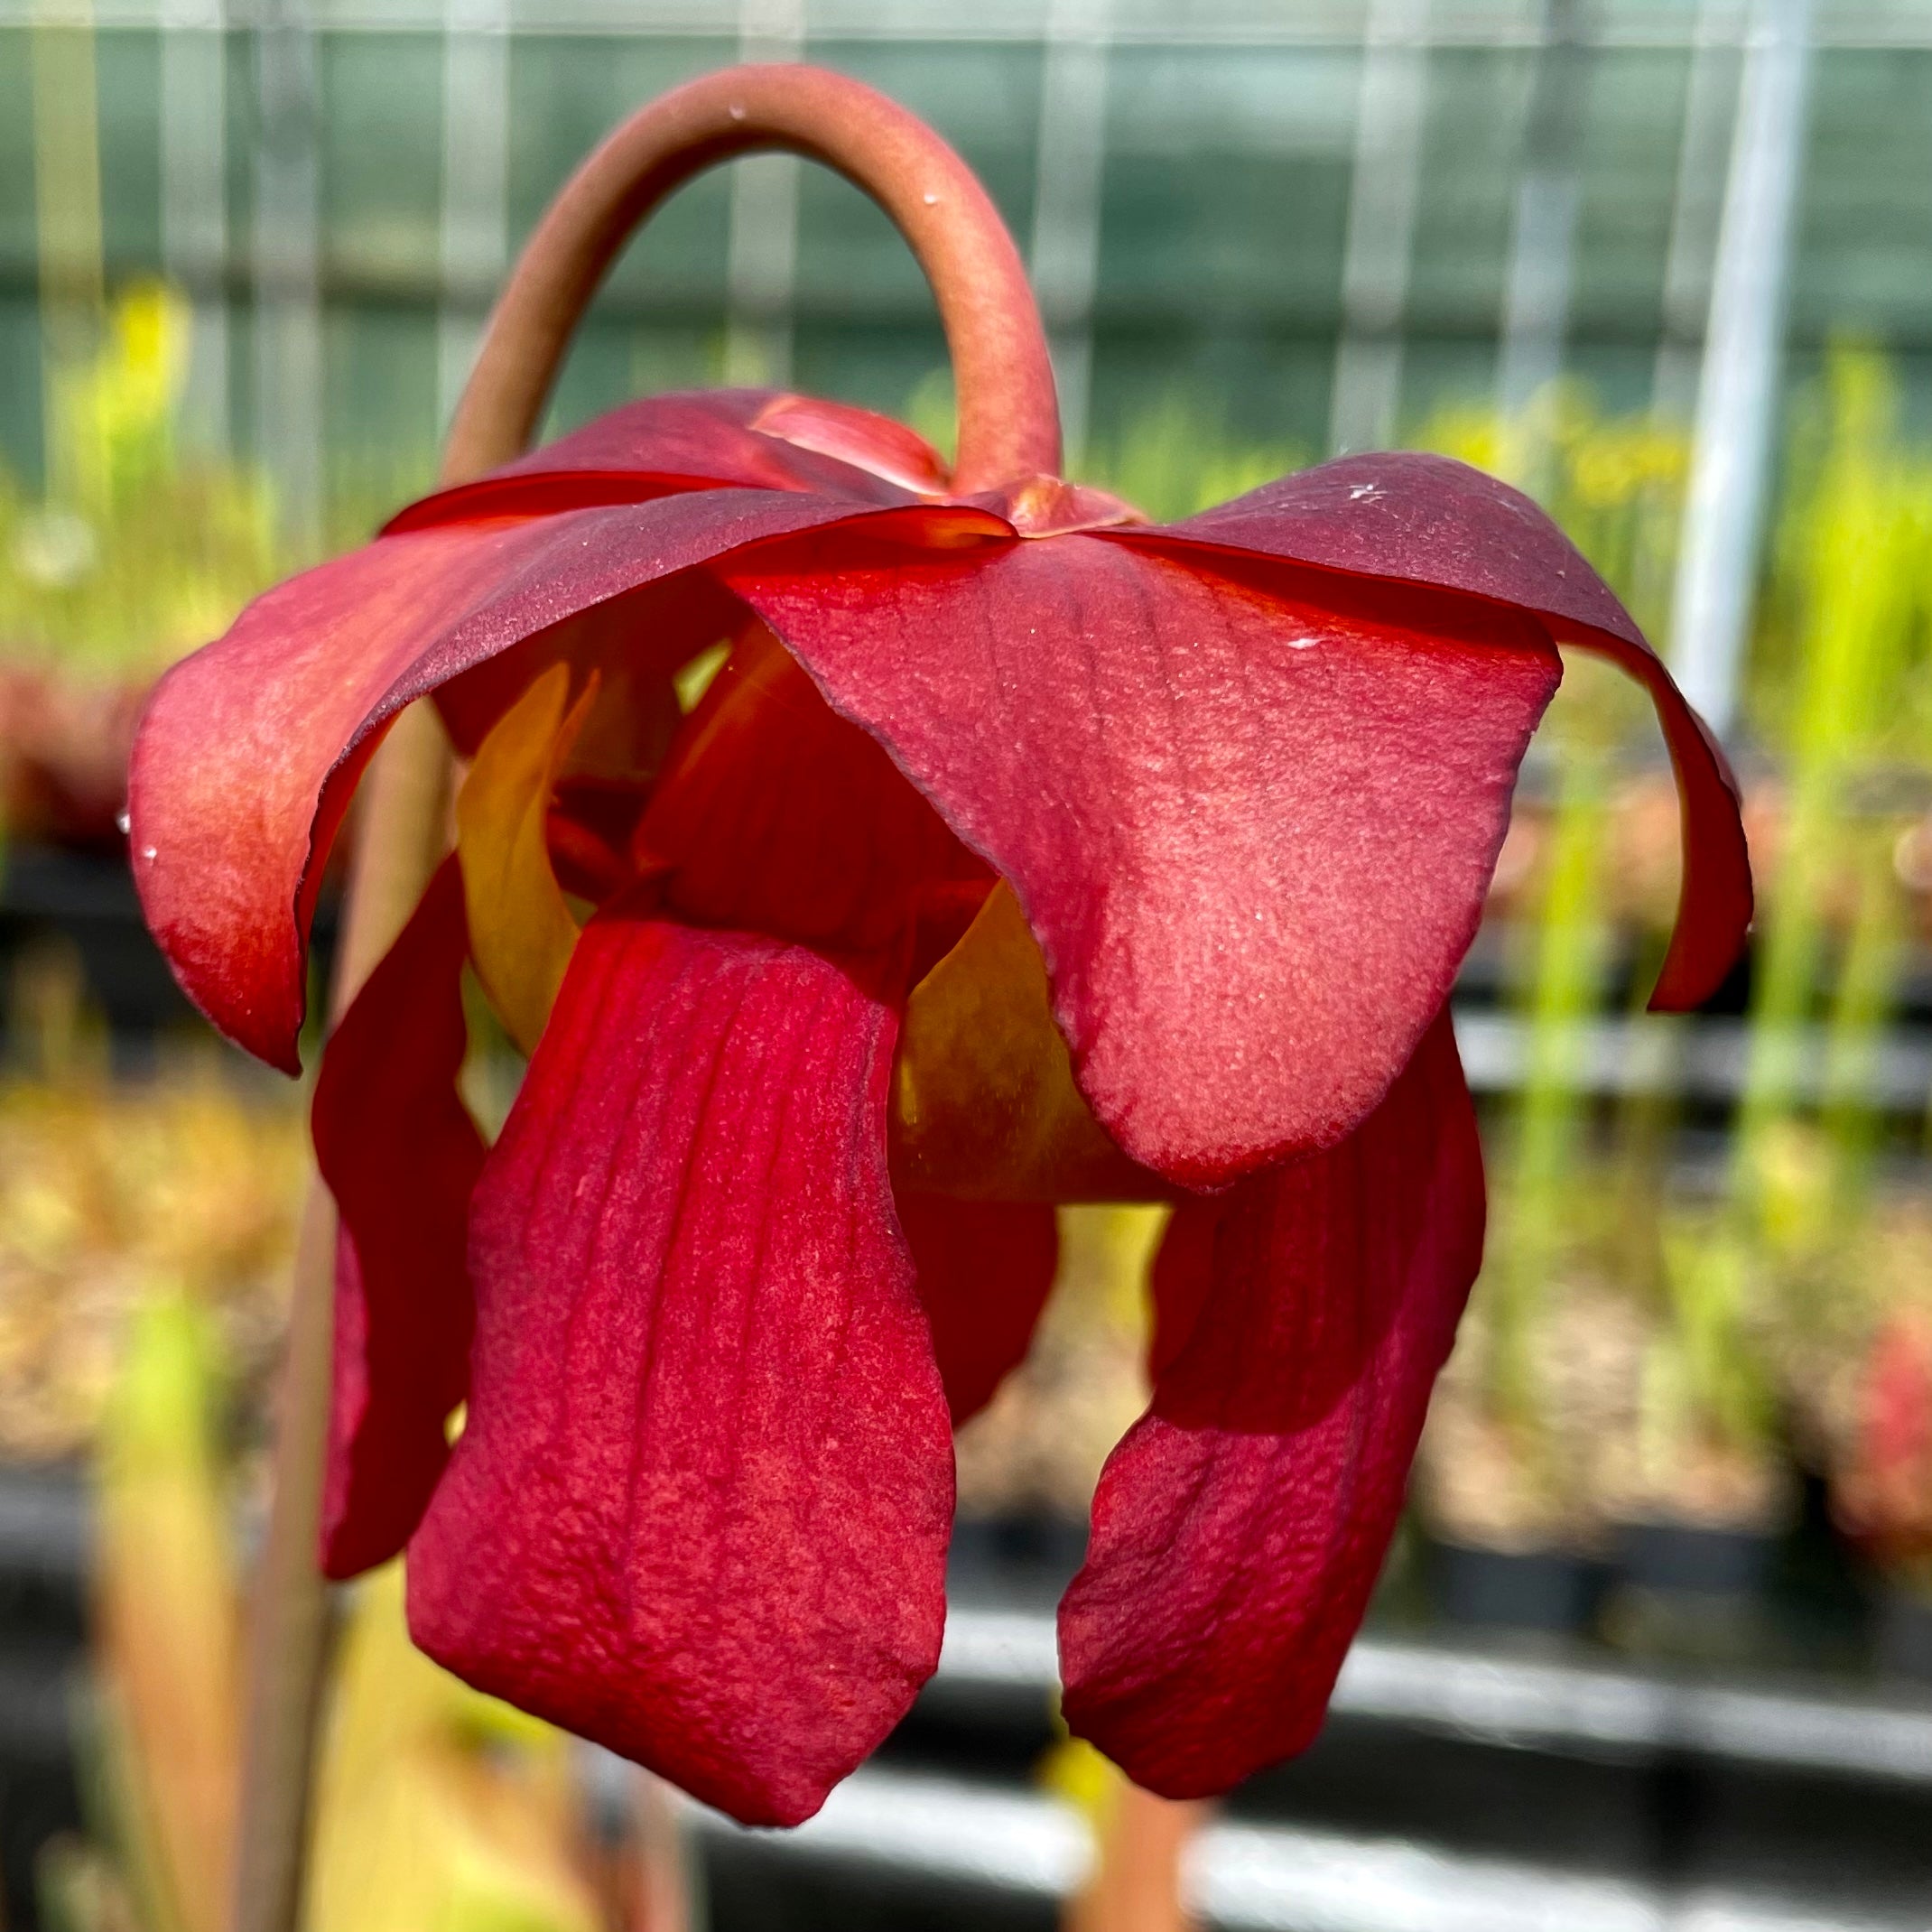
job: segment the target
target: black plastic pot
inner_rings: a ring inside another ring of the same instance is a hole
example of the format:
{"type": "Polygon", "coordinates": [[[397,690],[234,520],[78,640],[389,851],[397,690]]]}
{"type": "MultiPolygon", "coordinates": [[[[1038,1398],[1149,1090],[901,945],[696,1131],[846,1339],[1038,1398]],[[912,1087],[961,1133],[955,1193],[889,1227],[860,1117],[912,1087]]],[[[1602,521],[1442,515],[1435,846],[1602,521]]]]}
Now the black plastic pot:
{"type": "Polygon", "coordinates": [[[1087,1524],[1041,1513],[996,1517],[961,1517],[955,1522],[949,1556],[949,1587],[971,1599],[1008,1594],[1021,1602],[1055,1602],[1080,1566],[1086,1552],[1087,1524]]]}
{"type": "Polygon", "coordinates": [[[1696,1665],[1761,1667],[1790,1662],[1789,1638],[1775,1612],[1773,1585],[1781,1573],[1782,1537],[1757,1531],[1652,1521],[1626,1525],[1619,1537],[1619,1574],[1604,1607],[1603,1630],[1611,1643],[1631,1653],[1696,1665]]]}
{"type": "Polygon", "coordinates": [[[1632,1587],[1658,1593],[1707,1598],[1751,1599],[1767,1590],[1776,1567],[1781,1537],[1764,1532],[1655,1521],[1627,1524],[1621,1536],[1621,1570],[1623,1580],[1632,1587]]]}
{"type": "Polygon", "coordinates": [[[1889,1587],[1880,1596],[1875,1632],[1875,1657],[1881,1669],[1889,1675],[1932,1684],[1932,1599],[1889,1587]]]}
{"type": "Polygon", "coordinates": [[[1568,1635],[1588,1631],[1595,1619],[1605,1584],[1604,1566],[1590,1558],[1560,1551],[1505,1552],[1438,1540],[1430,1547],[1430,1568],[1436,1603],[1444,1619],[1459,1624],[1568,1635]]]}

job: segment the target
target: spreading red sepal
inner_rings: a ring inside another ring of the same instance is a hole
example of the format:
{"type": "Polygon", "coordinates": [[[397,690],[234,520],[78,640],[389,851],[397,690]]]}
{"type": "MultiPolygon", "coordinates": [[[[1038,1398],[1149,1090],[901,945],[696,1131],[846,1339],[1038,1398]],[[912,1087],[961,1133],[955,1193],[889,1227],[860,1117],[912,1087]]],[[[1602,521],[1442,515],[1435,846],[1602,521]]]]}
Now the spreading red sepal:
{"type": "Polygon", "coordinates": [[[955,564],[902,555],[865,560],[851,541],[829,570],[802,545],[783,544],[713,567],[793,648],[836,708],[873,732],[960,834],[1014,887],[1045,958],[1080,1089],[1108,1131],[1134,1160],[1182,1184],[1207,1188],[1346,1136],[1377,1104],[1439,1008],[1478,923],[1523,749],[1561,672],[1539,624],[1483,605],[1312,576],[1257,584],[1097,534],[992,548],[955,564]]]}
{"type": "Polygon", "coordinates": [[[544,515],[599,505],[639,502],[671,494],[724,487],[813,492],[863,505],[904,504],[944,490],[946,474],[935,452],[911,431],[869,411],[770,390],[737,389],[664,394],[627,404],[475,481],[438,491],[400,510],[385,526],[385,534],[486,516],[544,515]]]}
{"type": "Polygon", "coordinates": [[[802,667],[764,626],[750,625],[680,731],[637,831],[633,852],[640,870],[664,871],[665,906],[700,923],[761,932],[835,951],[867,951],[891,944],[956,880],[984,896],[990,877],[870,736],[831,710],[802,667]]]}
{"type": "Polygon", "coordinates": [[[1429,1396],[1482,1257],[1484,1194],[1473,1114],[1444,1014],[1381,1106],[1344,1145],[1251,1179],[1218,1205],[1212,1288],[1184,1348],[1158,1380],[1150,1408],[1109,1458],[1096,1496],[1088,1559],[1061,1606],[1060,1634],[1066,1721],[1147,1788],[1175,1799],[1216,1794],[1312,1741],[1391,1537],[1429,1396]]]}
{"type": "Polygon", "coordinates": [[[769,939],[608,914],[588,926],[525,1083],[477,1191],[469,1250],[478,1312],[468,1425],[408,1554],[411,1628],[426,1651],[473,1684],[636,1760],[748,1824],[797,1823],[887,1734],[937,1662],[953,1482],[945,1402],[887,1177],[885,1120],[900,965],[846,964],[769,939]]]}
{"type": "Polygon", "coordinates": [[[446,1420],[466,1394],[472,1308],[466,1264],[467,1218],[485,1147],[455,1087],[468,1044],[460,986],[467,943],[461,879],[452,858],[439,868],[411,921],[351,1004],[326,1045],[312,1101],[312,1128],[318,1164],[339,1210],[330,1427],[320,1556],[325,1574],[345,1579],[397,1555],[413,1530],[447,1461],[446,1420]]]}
{"type": "MultiPolygon", "coordinates": [[[[392,536],[286,581],[250,605],[226,636],[176,665],[159,684],[142,719],[130,772],[131,858],[148,924],[187,993],[225,1034],[268,1062],[293,1072],[304,995],[303,961],[314,872],[327,853],[316,828],[332,828],[375,734],[408,701],[535,633],[742,544],[857,519],[912,543],[1007,531],[990,514],[952,507],[859,512],[849,503],[802,494],[715,489],[644,503],[519,521],[469,522],[392,536]]],[[[666,670],[710,638],[660,637],[666,670]]]]}
{"type": "Polygon", "coordinates": [[[1203,545],[1381,580],[1472,595],[1537,616],[1556,637],[1602,652],[1646,687],[1656,705],[1683,799],[1683,876],[1676,931],[1649,1005],[1656,1010],[1688,1010],[1714,993],[1743,950],[1752,915],[1752,887],[1735,781],[1723,752],[1612,591],[1538,505],[1500,480],[1445,456],[1383,452],[1342,458],[1282,478],[1161,532],[1119,533],[1128,540],[1203,545]]]}
{"type": "Polygon", "coordinates": [[[1054,1210],[1041,1204],[969,1202],[935,1194],[901,1192],[897,1197],[899,1220],[913,1257],[919,1296],[931,1324],[933,1344],[955,1428],[987,1406],[1007,1375],[1024,1360],[1058,1267],[1058,1239],[1054,1210]]]}

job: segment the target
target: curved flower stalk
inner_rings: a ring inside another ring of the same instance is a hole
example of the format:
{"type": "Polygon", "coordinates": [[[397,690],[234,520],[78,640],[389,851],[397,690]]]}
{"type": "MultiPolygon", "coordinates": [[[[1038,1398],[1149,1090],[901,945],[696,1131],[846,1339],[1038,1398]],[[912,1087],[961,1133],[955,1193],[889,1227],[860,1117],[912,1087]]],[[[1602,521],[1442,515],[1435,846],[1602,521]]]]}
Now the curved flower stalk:
{"type": "Polygon", "coordinates": [[[456,439],[526,432],[575,314],[628,226],[696,166],[772,140],[843,167],[899,220],[934,283],[961,399],[960,467],[880,416],[789,394],[734,390],[652,398],[400,513],[371,545],[281,585],[162,684],[144,720],[133,767],[132,842],[146,915],[188,992],[232,1038],[293,1071],[315,880],[359,770],[403,706],[431,694],[465,757],[457,850],[328,1043],[315,1099],[316,1150],[343,1216],[324,1565],[347,1575],[407,1547],[411,1626],[423,1648],[476,1685],[614,1747],[748,1822],[796,1822],[887,1734],[937,1661],[952,1482],[949,1434],[1022,1355],[1054,1270],[1056,1201],[1176,1200],[1157,1268],[1153,1401],[1102,1476],[1089,1556],[1061,1611],[1066,1719],[1145,1786],[1175,1797],[1217,1792],[1312,1737],[1390,1535],[1426,1403],[1481,1257],[1484,1196],[1473,1119],[1444,1002],[1477,922],[1526,743],[1559,678],[1558,641],[1610,655],[1652,691],[1684,794],[1684,904],[1654,1004],[1689,1007],[1714,989],[1743,942],[1751,896],[1733,788],[1720,755],[1608,588],[1531,502],[1452,460],[1388,454],[1329,462],[1169,527],[1062,478],[1044,339],[1010,241],[962,163],[914,120],[856,84],[803,69],[760,69],[700,80],[637,116],[563,193],[510,287],[456,439]],[[501,1138],[487,1149],[456,1097],[466,960],[531,1064],[501,1138]],[[673,677],[720,642],[729,656],[688,717],[673,677]]]}

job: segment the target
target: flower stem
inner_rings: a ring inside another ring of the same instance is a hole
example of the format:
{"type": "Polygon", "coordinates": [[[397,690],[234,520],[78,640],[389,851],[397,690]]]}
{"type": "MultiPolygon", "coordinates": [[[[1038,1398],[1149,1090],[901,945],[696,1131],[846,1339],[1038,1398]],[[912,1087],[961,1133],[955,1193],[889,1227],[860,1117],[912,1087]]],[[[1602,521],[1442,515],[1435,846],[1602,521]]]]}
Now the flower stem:
{"type": "Polygon", "coordinates": [[[1195,1932],[1197,1923],[1186,1906],[1184,1885],[1185,1857],[1211,1807],[1198,1801],[1167,1801],[1122,1780],[1100,1832],[1095,1867],[1087,1885],[1069,1902],[1063,1919],[1063,1932],[1195,1932]]]}
{"type": "MultiPolygon", "coordinates": [[[[269,1525],[255,1581],[232,1922],[234,1932],[291,1932],[299,1920],[311,1775],[330,1630],[329,1595],[316,1561],[329,1411],[337,1225],[334,1204],[320,1179],[311,1179],[293,1267],[289,1325],[280,1386],[269,1525]]],[[[446,739],[433,709],[419,703],[402,714],[372,763],[363,799],[348,904],[331,988],[331,1017],[338,1017],[405,924],[432,870],[442,845],[449,759],[446,739]]]]}
{"type": "Polygon", "coordinates": [[[861,83],[804,65],[733,68],[685,84],[639,111],[604,141],[562,190],[527,244],[492,315],[490,330],[450,430],[450,460],[467,474],[485,469],[531,437],[571,332],[616,255],[635,228],[677,187],[704,169],[757,149],[784,148],[833,167],[877,200],[901,230],[933,285],[952,360],[960,417],[954,489],[962,496],[1060,469],[1060,433],[1051,359],[1022,262],[999,212],[965,163],[924,123],[861,83]]]}

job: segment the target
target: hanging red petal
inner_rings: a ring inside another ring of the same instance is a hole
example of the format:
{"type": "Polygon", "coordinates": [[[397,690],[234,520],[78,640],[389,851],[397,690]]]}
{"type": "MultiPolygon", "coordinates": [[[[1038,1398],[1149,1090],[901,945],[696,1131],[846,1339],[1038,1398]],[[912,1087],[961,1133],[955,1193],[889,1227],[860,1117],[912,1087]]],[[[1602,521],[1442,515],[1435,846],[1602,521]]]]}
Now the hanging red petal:
{"type": "MultiPolygon", "coordinates": [[[[1008,528],[986,513],[954,508],[862,512],[848,502],[799,494],[719,489],[531,520],[469,522],[390,536],[289,581],[255,601],[223,638],[177,664],[157,686],[140,724],[130,775],[131,857],[147,921],[185,990],[220,1029],[263,1059],[293,1072],[304,995],[304,948],[318,871],[356,776],[384,726],[405,702],[534,634],[742,543],[854,519],[899,532],[909,543],[1008,528]]],[[[665,670],[707,641],[673,634],[656,639],[665,670]]]]}
{"type": "Polygon", "coordinates": [[[945,1402],[887,1178],[884,1116],[896,1015],[877,972],[766,938],[607,915],[588,926],[524,1087],[478,1185],[470,1247],[478,1315],[467,1427],[408,1555],[411,1627],[428,1653],[476,1686],[630,1756],[748,1824],[795,1824],[887,1734],[937,1662],[952,1482],[945,1402]]]}
{"type": "Polygon", "coordinates": [[[1024,1360],[1058,1267],[1058,1240],[1054,1210],[1040,1204],[968,1202],[934,1194],[902,1193],[897,1199],[899,1220],[913,1257],[918,1294],[931,1325],[933,1344],[955,1428],[986,1407],[1007,1375],[1024,1360]]]}
{"type": "Polygon", "coordinates": [[[715,567],[805,663],[835,707],[865,726],[1016,892],[1045,957],[1079,1086],[1101,1124],[1134,1160],[1188,1186],[1212,1186],[1346,1135],[1377,1104],[1441,1006],[1478,922],[1524,746],[1560,675],[1556,656],[1535,622],[1484,607],[1324,578],[1259,587],[1100,536],[1075,534],[990,550],[952,565],[903,555],[862,564],[853,542],[831,571],[799,545],[779,545],[715,567]]]}
{"type": "Polygon", "coordinates": [[[1226,1200],[1215,1240],[1212,1287],[1185,1347],[1159,1379],[1150,1408],[1110,1457],[1098,1489],[1088,1560],[1062,1602],[1060,1630],[1066,1721],[1147,1788],[1177,1799],[1217,1793],[1311,1742],[1389,1546],[1429,1395],[1481,1259],[1484,1195],[1473,1115],[1444,1014],[1381,1106],[1345,1144],[1251,1179],[1226,1200]]]}
{"type": "Polygon", "coordinates": [[[1147,1355],[1148,1378],[1156,1386],[1184,1350],[1206,1304],[1214,1281],[1213,1259],[1217,1232],[1231,1196],[1184,1199],[1175,1208],[1165,1231],[1149,1275],[1152,1325],[1147,1355]]]}
{"type": "Polygon", "coordinates": [[[763,389],[667,393],[626,404],[478,480],[432,493],[398,513],[385,528],[393,533],[485,516],[541,515],[604,504],[639,502],[667,494],[726,487],[819,492],[862,503],[901,504],[946,488],[945,467],[924,440],[892,420],[856,407],[763,389]]]}
{"type": "Polygon", "coordinates": [[[1162,532],[1119,533],[1128,541],[1208,545],[1388,581],[1472,594],[1538,616],[1558,639],[1601,651],[1646,686],[1656,704],[1683,799],[1683,873],[1677,929],[1650,1002],[1654,1010],[1688,1010],[1714,992],[1742,952],[1752,915],[1752,889],[1736,784],[1721,748],[1687,703],[1635,623],[1595,571],[1532,499],[1494,478],[1449,458],[1416,452],[1343,457],[1274,482],[1162,532]]]}
{"type": "Polygon", "coordinates": [[[313,1100],[312,1124],[318,1164],[340,1212],[335,1305],[334,1373],[320,1559],[326,1575],[347,1578],[397,1555],[415,1527],[447,1460],[445,1422],[466,1394],[472,1310],[465,1259],[469,1199],[485,1155],[481,1138],[456,1091],[468,1041],[460,989],[467,943],[461,881],[452,859],[439,868],[411,921],[348,1008],[326,1045],[313,1100]]]}

